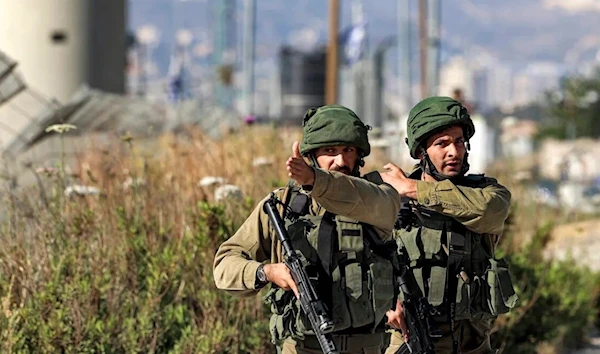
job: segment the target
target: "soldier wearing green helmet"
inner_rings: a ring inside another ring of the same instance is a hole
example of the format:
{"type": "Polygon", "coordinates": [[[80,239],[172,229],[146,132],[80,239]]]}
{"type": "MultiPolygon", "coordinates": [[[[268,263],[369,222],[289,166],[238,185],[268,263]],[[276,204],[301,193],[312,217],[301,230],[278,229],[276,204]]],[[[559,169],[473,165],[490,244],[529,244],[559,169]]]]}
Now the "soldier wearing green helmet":
{"type": "Polygon", "coordinates": [[[343,106],[337,105],[329,105],[321,107],[309,109],[305,115],[303,121],[303,137],[299,147],[299,151],[302,156],[308,157],[315,166],[319,166],[317,159],[317,155],[321,155],[319,149],[328,148],[335,146],[342,146],[351,147],[357,150],[357,161],[353,164],[353,168],[346,173],[356,176],[359,176],[359,168],[363,166],[365,161],[362,159],[370,154],[370,145],[368,139],[368,131],[370,127],[363,124],[356,114],[351,110],[343,106]]]}
{"type": "Polygon", "coordinates": [[[407,122],[407,133],[406,142],[409,148],[411,157],[420,160],[421,170],[439,181],[445,179],[463,176],[470,169],[467,161],[468,153],[468,142],[475,132],[475,127],[465,107],[459,102],[449,97],[430,97],[418,103],[410,112],[407,122]],[[447,157],[453,162],[460,158],[460,173],[444,174],[442,170],[444,166],[436,166],[427,150],[427,142],[430,137],[445,131],[454,127],[455,134],[458,139],[456,156],[451,154],[447,157]],[[464,155],[462,152],[464,147],[464,155]]]}
{"type": "MultiPolygon", "coordinates": [[[[334,325],[333,339],[340,353],[381,353],[384,344],[385,314],[392,306],[395,292],[392,282],[393,268],[390,261],[377,255],[364,245],[363,237],[366,233],[391,241],[392,227],[378,228],[330,212],[309,196],[308,188],[292,181],[273,193],[288,206],[282,216],[294,248],[302,254],[308,274],[316,279],[315,288],[328,308],[334,325]]],[[[238,296],[252,296],[269,283],[271,288],[264,297],[272,312],[270,327],[273,342],[280,353],[321,353],[320,345],[303,318],[297,295],[297,287],[281,257],[281,245],[271,228],[267,214],[262,210],[266,199],[261,201],[237,232],[220,246],[216,254],[213,270],[216,286],[238,296]]],[[[312,166],[337,173],[357,177],[364,158],[370,154],[368,128],[353,111],[340,105],[328,105],[307,110],[302,122],[303,134],[302,141],[294,143],[294,156],[312,166]]],[[[382,212],[374,207],[373,212],[382,212]]]]}
{"type": "MultiPolygon", "coordinates": [[[[494,353],[490,341],[491,324],[498,315],[508,312],[516,303],[517,299],[506,262],[495,257],[495,246],[503,231],[510,207],[511,193],[495,179],[481,175],[467,175],[469,142],[475,131],[470,115],[461,103],[449,97],[429,97],[416,104],[408,115],[406,141],[410,155],[420,162],[408,176],[399,167],[390,163],[384,166],[388,171],[380,173],[380,184],[308,166],[298,159],[291,158],[287,165],[290,176],[299,183],[312,186],[311,196],[330,211],[382,228],[394,225],[393,235],[398,247],[398,252],[408,263],[419,288],[416,293],[426,298],[436,311],[434,320],[444,335],[434,343],[436,353],[464,353],[475,354],[494,353]],[[388,206],[382,213],[372,213],[375,206],[388,206]],[[411,212],[399,214],[401,208],[411,212]]],[[[412,335],[406,331],[401,297],[394,311],[387,311],[388,323],[395,328],[387,353],[407,352],[407,347],[403,343],[412,335]]]]}

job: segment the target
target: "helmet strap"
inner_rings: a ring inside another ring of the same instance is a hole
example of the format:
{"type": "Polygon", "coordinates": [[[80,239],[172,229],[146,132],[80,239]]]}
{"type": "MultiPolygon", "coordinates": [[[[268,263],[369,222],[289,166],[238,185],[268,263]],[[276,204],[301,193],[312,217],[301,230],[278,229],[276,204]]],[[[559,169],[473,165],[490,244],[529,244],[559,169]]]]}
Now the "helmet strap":
{"type": "Polygon", "coordinates": [[[428,155],[426,151],[423,147],[420,147],[421,151],[421,156],[419,165],[422,171],[433,177],[435,180],[440,181],[448,179],[452,181],[454,180],[461,179],[466,173],[469,169],[470,166],[468,162],[468,151],[470,150],[470,146],[468,142],[466,142],[466,150],[462,165],[460,174],[456,176],[451,176],[440,173],[435,166],[428,155]]]}
{"type": "Polygon", "coordinates": [[[313,153],[309,153],[308,155],[312,166],[318,168],[320,167],[317,160],[315,155],[313,153]]]}
{"type": "Polygon", "coordinates": [[[351,173],[352,176],[360,177],[360,168],[363,167],[364,167],[365,163],[363,154],[361,152],[359,156],[359,157],[351,173]]]}

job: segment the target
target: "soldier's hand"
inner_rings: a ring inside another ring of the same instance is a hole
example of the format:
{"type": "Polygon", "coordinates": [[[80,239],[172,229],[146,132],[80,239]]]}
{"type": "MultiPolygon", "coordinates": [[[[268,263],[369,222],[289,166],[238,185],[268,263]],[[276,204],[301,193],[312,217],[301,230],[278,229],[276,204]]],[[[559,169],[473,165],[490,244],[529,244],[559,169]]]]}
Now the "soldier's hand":
{"type": "Polygon", "coordinates": [[[387,320],[387,324],[396,329],[401,331],[405,342],[408,342],[408,331],[404,315],[404,311],[402,303],[399,299],[394,310],[391,309],[386,312],[387,320]]]}
{"type": "Polygon", "coordinates": [[[293,145],[292,150],[292,156],[286,161],[286,165],[289,177],[293,179],[299,184],[305,186],[313,186],[315,179],[315,172],[313,168],[309,166],[301,155],[299,149],[299,144],[296,140],[293,145]]]}
{"type": "Polygon", "coordinates": [[[383,166],[387,171],[380,173],[382,180],[387,183],[394,187],[399,194],[404,197],[408,197],[412,199],[417,199],[417,181],[413,179],[408,178],[401,168],[392,163],[389,163],[383,166]]]}
{"type": "Polygon", "coordinates": [[[290,270],[284,263],[274,263],[272,264],[266,264],[264,267],[264,271],[268,281],[272,283],[285,290],[292,290],[295,294],[298,299],[300,297],[297,286],[295,282],[292,277],[290,270]]]}

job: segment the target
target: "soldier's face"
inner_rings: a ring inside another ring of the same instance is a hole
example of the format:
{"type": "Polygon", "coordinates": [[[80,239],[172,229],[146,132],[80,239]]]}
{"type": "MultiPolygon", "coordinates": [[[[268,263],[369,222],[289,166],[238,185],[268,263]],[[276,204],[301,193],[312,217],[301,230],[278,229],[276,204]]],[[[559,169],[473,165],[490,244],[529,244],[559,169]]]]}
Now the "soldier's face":
{"type": "Polygon", "coordinates": [[[316,149],[315,156],[320,168],[326,169],[332,171],[338,171],[349,175],[354,168],[358,160],[358,152],[355,146],[338,145],[336,146],[327,146],[316,149]]]}
{"type": "Polygon", "coordinates": [[[465,141],[462,127],[458,126],[455,126],[433,135],[427,140],[426,151],[437,170],[441,173],[448,176],[455,176],[461,173],[462,166],[464,157],[466,153],[465,141]]]}

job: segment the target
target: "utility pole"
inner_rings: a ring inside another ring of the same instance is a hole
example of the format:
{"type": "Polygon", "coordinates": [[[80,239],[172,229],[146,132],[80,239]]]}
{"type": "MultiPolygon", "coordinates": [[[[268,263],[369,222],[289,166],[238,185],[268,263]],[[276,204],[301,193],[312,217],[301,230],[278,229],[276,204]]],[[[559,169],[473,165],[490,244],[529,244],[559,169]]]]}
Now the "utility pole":
{"type": "Polygon", "coordinates": [[[419,40],[420,62],[420,88],[421,100],[427,97],[429,92],[428,87],[427,69],[428,57],[427,53],[428,47],[427,14],[427,0],[419,0],[419,40]]]}
{"type": "Polygon", "coordinates": [[[441,12],[441,0],[429,0],[428,7],[428,26],[427,30],[428,34],[428,67],[427,71],[428,89],[428,95],[433,95],[438,94],[440,62],[440,34],[441,12]]]}
{"type": "Polygon", "coordinates": [[[243,84],[243,91],[242,98],[245,106],[243,114],[250,115],[254,115],[254,93],[255,89],[254,74],[255,52],[256,15],[256,0],[244,0],[244,26],[243,49],[243,73],[244,77],[243,84]]]}
{"type": "Polygon", "coordinates": [[[368,124],[375,128],[374,133],[381,135],[384,123],[384,116],[386,112],[384,101],[384,91],[385,81],[384,77],[385,63],[385,56],[388,50],[397,44],[397,38],[394,36],[390,36],[381,41],[374,47],[374,51],[369,59],[368,84],[367,101],[366,103],[368,124]]]}
{"type": "Polygon", "coordinates": [[[143,43],[139,43],[136,49],[138,70],[137,87],[137,96],[144,98],[147,92],[147,53],[147,44],[143,43]]]}
{"type": "Polygon", "coordinates": [[[412,46],[412,32],[410,18],[411,0],[397,0],[397,46],[399,54],[398,83],[399,93],[404,100],[407,108],[412,107],[412,72],[411,68],[412,46]]]}
{"type": "Polygon", "coordinates": [[[218,0],[211,2],[215,7],[216,12],[214,38],[213,64],[219,75],[219,81],[215,82],[214,92],[217,103],[222,107],[231,108],[233,96],[233,92],[231,80],[235,58],[234,56],[236,23],[235,18],[235,0],[218,0]]]}
{"type": "Polygon", "coordinates": [[[337,103],[338,83],[338,38],[339,16],[339,0],[329,0],[329,29],[326,64],[326,81],[325,94],[326,104],[332,104],[337,103]]]}
{"type": "MultiPolygon", "coordinates": [[[[344,91],[344,89],[348,85],[352,87],[352,99],[351,103],[354,107],[351,107],[358,116],[368,120],[372,117],[367,117],[369,104],[367,91],[369,78],[367,73],[370,60],[368,37],[363,40],[364,50],[364,57],[355,62],[347,69],[345,71],[349,73],[351,80],[345,82],[344,88],[339,88],[340,93],[344,91]]],[[[353,0],[352,5],[352,24],[356,29],[359,26],[365,26],[365,18],[363,0],[353,0]]],[[[365,36],[367,36],[366,29],[365,31],[365,36]]],[[[340,100],[344,100],[343,96],[340,100]]]]}

